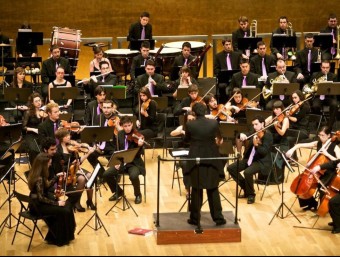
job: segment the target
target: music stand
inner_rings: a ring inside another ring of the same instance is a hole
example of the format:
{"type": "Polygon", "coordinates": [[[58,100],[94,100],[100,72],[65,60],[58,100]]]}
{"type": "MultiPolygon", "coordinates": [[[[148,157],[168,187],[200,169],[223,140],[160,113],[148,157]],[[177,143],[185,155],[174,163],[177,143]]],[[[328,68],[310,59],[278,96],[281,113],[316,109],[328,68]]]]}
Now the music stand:
{"type": "Polygon", "coordinates": [[[179,72],[180,74],[180,68],[181,70],[182,66],[173,66],[171,70],[170,77],[170,79],[171,81],[175,81],[180,78],[179,72]]]}
{"type": "Polygon", "coordinates": [[[43,32],[18,32],[18,44],[28,46],[34,45],[33,46],[39,45],[43,45],[43,32]]]}
{"type": "Polygon", "coordinates": [[[166,96],[158,97],[160,96],[156,97],[155,96],[151,98],[157,103],[157,111],[161,111],[160,112],[165,110],[168,106],[168,97],[166,96]]]}
{"type": "Polygon", "coordinates": [[[98,142],[107,141],[112,141],[114,132],[112,127],[106,127],[90,126],[86,126],[81,133],[81,142],[88,143],[93,143],[97,144],[98,142]]]}
{"type": "MultiPolygon", "coordinates": [[[[132,163],[141,147],[137,147],[139,148],[136,148],[114,152],[110,159],[108,165],[106,166],[111,167],[113,167],[117,165],[121,165],[121,167],[125,165],[125,164],[132,163]]],[[[138,215],[126,197],[125,192],[125,178],[124,174],[122,175],[123,179],[123,188],[122,197],[117,199],[116,203],[106,212],[106,216],[120,201],[121,200],[123,200],[123,208],[119,208],[124,211],[130,208],[131,208],[137,217],[138,217],[138,215]],[[127,207],[124,206],[126,205],[127,207]]],[[[118,180],[117,178],[117,182],[118,184],[118,180]]]]}
{"type": "Polygon", "coordinates": [[[316,95],[340,95],[340,83],[332,82],[322,82],[317,84],[317,90],[316,95]]]}
{"type": "Polygon", "coordinates": [[[150,50],[154,50],[155,46],[155,40],[151,39],[140,39],[136,40],[130,41],[130,50],[135,50],[140,51],[142,43],[145,41],[148,41],[150,44],[150,50]]]}
{"type": "Polygon", "coordinates": [[[69,99],[74,99],[77,97],[78,93],[78,88],[74,87],[65,87],[66,86],[62,87],[52,88],[50,90],[50,99],[52,99],[55,101],[61,100],[62,102],[63,103],[69,99]]]}
{"type": "Polygon", "coordinates": [[[3,141],[9,140],[10,145],[11,144],[16,141],[21,137],[22,131],[22,123],[17,123],[15,124],[11,124],[7,126],[4,126],[0,127],[0,142],[5,142],[3,141]]]}
{"type": "Polygon", "coordinates": [[[248,126],[245,124],[239,124],[223,122],[220,122],[219,127],[221,132],[221,136],[224,138],[235,139],[239,133],[244,133],[249,131],[248,126]]]}
{"type": "Polygon", "coordinates": [[[126,95],[127,87],[123,85],[119,85],[115,86],[111,85],[100,85],[105,89],[107,97],[107,99],[113,100],[116,99],[126,99],[126,95]]]}
{"type": "Polygon", "coordinates": [[[100,168],[101,168],[99,163],[98,163],[95,168],[90,178],[86,184],[86,189],[91,189],[94,185],[95,198],[95,202],[94,204],[96,208],[95,207],[95,212],[79,231],[78,234],[79,235],[83,229],[87,226],[88,226],[94,230],[96,231],[103,227],[107,235],[110,236],[103,223],[98,214],[97,201],[97,178],[100,168]],[[95,218],[95,227],[90,227],[92,226],[88,225],[92,218],[95,218]]]}
{"type": "Polygon", "coordinates": [[[292,93],[300,88],[300,84],[298,83],[273,83],[273,95],[283,95],[288,96],[292,95],[292,93]]]}
{"type": "Polygon", "coordinates": [[[313,46],[316,47],[320,47],[320,49],[327,49],[332,47],[333,45],[333,35],[330,33],[321,33],[317,35],[314,35],[314,41],[313,46]]]}
{"type": "Polygon", "coordinates": [[[222,69],[217,76],[217,78],[218,84],[223,83],[229,84],[231,79],[233,75],[234,74],[238,72],[240,72],[240,70],[239,69],[233,70],[228,70],[222,69]]]}
{"type": "Polygon", "coordinates": [[[296,43],[297,37],[295,36],[289,36],[285,34],[273,34],[272,38],[273,40],[273,47],[279,49],[287,47],[292,48],[296,48],[296,43]]]}
{"type": "Polygon", "coordinates": [[[258,102],[260,101],[260,95],[261,89],[257,88],[241,88],[242,95],[250,101],[251,100],[258,102]],[[255,97],[256,95],[256,99],[255,97]]]}
{"type": "Polygon", "coordinates": [[[178,89],[177,87],[177,93],[176,100],[181,100],[187,97],[188,97],[188,89],[186,86],[185,88],[183,87],[184,88],[179,87],[178,89]]]}
{"type": "Polygon", "coordinates": [[[248,50],[248,48],[251,52],[256,49],[257,49],[257,43],[260,41],[262,41],[262,37],[247,37],[245,38],[238,38],[237,41],[238,45],[238,49],[243,50],[248,50]]]}
{"type": "Polygon", "coordinates": [[[21,103],[27,103],[28,101],[29,96],[32,94],[32,89],[28,88],[6,88],[5,91],[4,95],[4,99],[8,101],[14,101],[16,104],[16,108],[17,116],[18,118],[18,111],[19,113],[18,104],[21,103]]]}

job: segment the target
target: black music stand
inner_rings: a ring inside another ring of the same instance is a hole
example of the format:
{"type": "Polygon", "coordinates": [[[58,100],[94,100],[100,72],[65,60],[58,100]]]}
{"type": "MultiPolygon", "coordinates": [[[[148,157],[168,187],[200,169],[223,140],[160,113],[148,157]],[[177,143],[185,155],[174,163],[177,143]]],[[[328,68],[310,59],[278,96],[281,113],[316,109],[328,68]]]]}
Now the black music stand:
{"type": "Polygon", "coordinates": [[[249,131],[248,126],[245,124],[239,124],[223,122],[220,122],[219,127],[221,132],[221,136],[224,138],[232,139],[232,140],[236,138],[237,137],[239,133],[244,133],[249,131]]]}
{"type": "Polygon", "coordinates": [[[260,95],[261,89],[257,88],[241,88],[242,95],[250,101],[251,100],[258,102],[260,101],[260,95]]]}
{"type": "Polygon", "coordinates": [[[279,49],[287,47],[292,48],[296,48],[297,42],[296,44],[297,37],[295,36],[289,36],[285,34],[273,34],[272,38],[273,40],[273,47],[279,49]]]}
{"type": "Polygon", "coordinates": [[[7,126],[4,126],[0,127],[0,142],[5,142],[3,141],[9,140],[10,145],[11,144],[16,141],[21,137],[22,133],[22,123],[17,123],[15,124],[11,124],[7,126]]]}
{"type": "Polygon", "coordinates": [[[257,43],[260,41],[262,41],[262,37],[247,37],[245,38],[239,38],[237,39],[238,45],[238,49],[245,51],[246,50],[250,50],[252,53],[256,48],[257,50],[257,43]]]}
{"type": "Polygon", "coordinates": [[[142,43],[145,41],[148,41],[150,44],[150,50],[154,50],[155,46],[155,40],[151,39],[140,39],[136,40],[130,41],[130,50],[135,50],[140,51],[142,43]]]}
{"type": "Polygon", "coordinates": [[[292,93],[300,88],[300,84],[298,83],[273,83],[273,95],[283,95],[288,96],[292,95],[292,93]]]}
{"type": "Polygon", "coordinates": [[[332,82],[322,82],[317,84],[317,90],[316,95],[340,95],[340,83],[332,82]]]}
{"type": "MultiPolygon", "coordinates": [[[[137,148],[129,149],[128,150],[116,151],[111,157],[107,166],[109,167],[113,167],[116,165],[121,165],[121,167],[128,163],[132,163],[135,158],[137,154],[140,149],[140,147],[137,148]]],[[[123,180],[123,188],[122,197],[117,199],[116,203],[106,212],[106,216],[120,201],[121,200],[123,200],[123,208],[116,207],[124,211],[130,208],[131,208],[137,217],[138,217],[138,215],[126,197],[125,192],[125,178],[124,174],[122,174],[123,180]]],[[[118,182],[118,177],[117,179],[117,184],[118,182]]]]}
{"type": "Polygon", "coordinates": [[[43,45],[43,32],[18,32],[18,44],[22,45],[29,46],[43,45]]]}
{"type": "Polygon", "coordinates": [[[180,69],[183,67],[181,66],[173,66],[171,70],[170,79],[171,81],[175,81],[180,78],[180,69]]]}
{"type": "Polygon", "coordinates": [[[62,100],[62,104],[63,103],[69,99],[74,99],[77,97],[78,93],[78,88],[74,87],[65,87],[66,86],[62,87],[52,88],[50,90],[50,99],[54,100],[55,101],[62,100]]]}
{"type": "Polygon", "coordinates": [[[217,80],[218,84],[223,83],[229,84],[233,75],[234,74],[238,72],[240,72],[240,70],[238,69],[234,70],[230,70],[222,69],[217,76],[217,80]]]}
{"type": "Polygon", "coordinates": [[[176,100],[181,100],[187,97],[188,97],[188,89],[187,87],[183,88],[185,87],[181,88],[179,88],[181,87],[177,88],[177,93],[176,100]]]}
{"type": "Polygon", "coordinates": [[[123,85],[115,85],[117,86],[109,85],[100,85],[105,89],[107,97],[107,99],[112,99],[110,100],[119,99],[126,99],[126,95],[127,87],[123,85]]]}
{"type": "MultiPolygon", "coordinates": [[[[284,200],[284,188],[283,183],[284,185],[284,178],[281,183],[282,189],[281,187],[282,192],[281,197],[281,203],[277,210],[274,214],[270,222],[269,223],[270,226],[272,222],[275,217],[276,216],[282,219],[284,219],[283,211],[284,207],[288,210],[288,212],[286,216],[287,217],[290,212],[301,224],[301,222],[298,218],[292,211],[285,203],[284,200]],[[281,212],[281,216],[280,214],[281,212]]],[[[287,160],[285,154],[281,151],[280,147],[275,147],[276,150],[281,154],[283,159],[288,167],[290,167],[290,165],[287,160]]],[[[285,176],[284,172],[285,168],[284,167],[283,172],[283,179],[285,176]]]]}
{"type": "Polygon", "coordinates": [[[98,142],[107,141],[112,141],[114,132],[112,127],[108,127],[90,126],[86,126],[81,133],[81,142],[88,143],[93,143],[97,144],[98,142]]]}
{"type": "Polygon", "coordinates": [[[321,34],[315,35],[313,36],[314,40],[313,46],[316,47],[320,47],[320,49],[327,49],[332,47],[333,45],[333,35],[330,33],[319,33],[321,34]]]}
{"type": "Polygon", "coordinates": [[[17,116],[18,118],[18,111],[19,113],[18,104],[21,103],[27,103],[28,101],[29,96],[32,94],[32,89],[28,88],[6,88],[5,90],[4,99],[8,101],[14,101],[16,104],[16,108],[17,116]]]}
{"type": "Polygon", "coordinates": [[[96,231],[103,227],[107,235],[110,236],[103,223],[98,214],[97,201],[97,178],[99,171],[101,167],[99,163],[98,163],[95,168],[90,178],[86,184],[86,189],[91,189],[94,185],[95,198],[95,202],[94,204],[96,208],[95,207],[95,212],[79,231],[78,234],[79,235],[83,229],[87,226],[88,226],[94,230],[96,231]],[[89,223],[92,219],[93,217],[95,220],[95,227],[91,227],[89,224],[89,223]]]}

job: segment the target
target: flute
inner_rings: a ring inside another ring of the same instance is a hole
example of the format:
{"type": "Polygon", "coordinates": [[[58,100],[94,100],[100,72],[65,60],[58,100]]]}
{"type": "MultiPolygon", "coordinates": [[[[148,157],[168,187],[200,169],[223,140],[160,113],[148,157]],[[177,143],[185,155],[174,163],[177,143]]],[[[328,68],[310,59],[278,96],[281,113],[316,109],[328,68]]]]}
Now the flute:
{"type": "MultiPolygon", "coordinates": [[[[93,77],[92,75],[90,78],[86,78],[82,80],[77,82],[77,84],[80,84],[86,81],[90,81],[93,77]]],[[[96,79],[98,77],[107,75],[111,73],[111,71],[107,72],[105,72],[105,73],[94,76],[96,79]]]]}

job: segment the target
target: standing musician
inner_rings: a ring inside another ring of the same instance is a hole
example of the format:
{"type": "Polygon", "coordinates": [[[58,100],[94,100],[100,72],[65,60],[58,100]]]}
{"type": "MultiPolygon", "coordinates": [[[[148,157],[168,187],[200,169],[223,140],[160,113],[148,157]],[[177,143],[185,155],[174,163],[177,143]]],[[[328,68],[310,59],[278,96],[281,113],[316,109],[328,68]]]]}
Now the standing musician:
{"type": "Polygon", "coordinates": [[[60,56],[60,49],[58,45],[53,45],[50,49],[51,57],[42,63],[41,78],[43,84],[42,87],[42,92],[41,92],[44,99],[49,96],[48,95],[48,84],[51,82],[49,78],[55,76],[57,68],[60,66],[64,67],[64,69],[65,73],[69,75],[72,74],[72,70],[68,59],[65,58],[60,56]]]}
{"type": "MultiPolygon", "coordinates": [[[[335,95],[321,95],[315,97],[312,102],[312,107],[313,113],[320,114],[322,113],[322,108],[325,106],[329,106],[329,118],[327,126],[331,128],[331,130],[333,126],[336,119],[336,116],[338,112],[338,101],[340,101],[340,97],[335,95]]],[[[330,72],[330,62],[327,60],[322,60],[321,65],[321,70],[322,71],[313,73],[311,77],[311,83],[316,84],[326,81],[331,81],[336,82],[337,80],[336,76],[334,73],[330,72]]]]}
{"type": "MultiPolygon", "coordinates": [[[[313,168],[315,164],[317,166],[329,161],[335,161],[340,159],[340,149],[336,141],[330,141],[331,137],[331,130],[328,126],[324,126],[319,130],[318,134],[319,140],[308,143],[301,143],[297,144],[286,152],[286,157],[291,157],[296,150],[300,148],[312,148],[316,147],[317,151],[316,155],[319,156],[314,162],[310,164],[307,168],[313,168]],[[326,157],[326,159],[322,158],[319,157],[326,157]]],[[[318,203],[312,195],[311,197],[307,199],[299,197],[299,201],[300,207],[306,210],[317,209],[318,203]]],[[[325,172],[321,172],[318,174],[321,181],[326,187],[330,182],[335,173],[334,169],[327,168],[325,172]]],[[[320,190],[320,199],[322,199],[321,195],[324,194],[320,190]]]]}
{"type": "MultiPolygon", "coordinates": [[[[244,158],[237,165],[237,161],[226,168],[231,176],[232,176],[235,181],[237,181],[237,172],[244,170],[244,175],[239,174],[238,184],[244,192],[244,196],[241,198],[248,198],[247,201],[248,204],[252,204],[255,202],[254,177],[253,179],[254,174],[260,173],[264,175],[268,175],[271,169],[272,163],[270,150],[273,143],[273,138],[271,132],[268,130],[264,130],[265,126],[265,119],[261,116],[256,116],[252,121],[252,123],[255,133],[249,141],[249,148],[245,151],[244,158]]],[[[240,139],[244,141],[248,139],[247,135],[243,133],[240,134],[240,139]]]]}
{"type": "Polygon", "coordinates": [[[329,48],[323,48],[321,49],[322,51],[323,60],[331,60],[337,53],[337,47],[338,49],[337,42],[338,29],[337,27],[338,23],[337,22],[337,15],[333,13],[331,13],[328,18],[328,24],[326,28],[320,30],[321,33],[331,33],[333,37],[333,46],[329,48]]]}
{"type": "Polygon", "coordinates": [[[34,159],[40,151],[39,146],[39,142],[38,127],[41,122],[48,116],[44,111],[40,110],[42,103],[41,97],[39,93],[33,93],[28,100],[28,109],[24,116],[23,123],[23,129],[25,133],[24,137],[25,143],[28,149],[30,163],[33,164],[34,159]]]}
{"type": "Polygon", "coordinates": [[[136,79],[135,74],[135,69],[141,67],[145,67],[148,60],[152,59],[152,57],[149,53],[150,49],[150,45],[149,41],[143,41],[141,45],[140,52],[141,53],[134,57],[133,58],[130,72],[131,80],[135,80],[136,79]]]}
{"type": "Polygon", "coordinates": [[[140,16],[140,20],[138,22],[131,24],[129,31],[129,33],[127,37],[127,41],[136,41],[140,39],[152,39],[152,26],[149,22],[150,18],[150,14],[147,12],[142,12],[140,16]]]}
{"type": "Polygon", "coordinates": [[[59,180],[59,177],[63,177],[65,173],[60,172],[56,174],[56,176],[49,180],[49,175],[48,168],[51,164],[51,160],[48,154],[44,153],[40,153],[37,157],[34,162],[28,178],[28,184],[30,191],[30,197],[33,201],[34,205],[30,204],[29,208],[32,213],[36,215],[50,215],[50,218],[46,218],[45,220],[48,225],[49,230],[45,238],[48,243],[60,246],[67,245],[70,241],[74,240],[74,235],[76,224],[73,211],[69,203],[62,200],[48,198],[48,191],[49,187],[59,180]]]}
{"type": "Polygon", "coordinates": [[[173,84],[175,91],[173,94],[173,97],[176,98],[177,96],[177,89],[180,88],[187,88],[191,85],[194,84],[198,85],[198,83],[195,78],[192,77],[191,73],[191,69],[187,66],[183,66],[180,70],[180,76],[173,84]]]}
{"type": "Polygon", "coordinates": [[[93,126],[97,116],[99,116],[102,112],[102,108],[104,100],[105,102],[106,96],[106,89],[101,86],[97,86],[94,91],[94,94],[96,99],[93,100],[88,104],[86,109],[85,124],[89,126],[93,126]]]}
{"type": "Polygon", "coordinates": [[[91,98],[94,98],[94,92],[95,88],[99,85],[109,85],[113,86],[117,84],[117,79],[116,75],[111,74],[109,62],[105,61],[100,61],[99,66],[101,74],[98,76],[93,75],[89,78],[83,80],[84,88],[84,89],[86,93],[91,95],[91,98]]]}
{"type": "MultiPolygon", "coordinates": [[[[90,179],[92,173],[80,168],[80,165],[93,153],[95,149],[86,145],[83,146],[84,148],[77,142],[71,140],[70,132],[66,128],[62,128],[57,130],[55,135],[60,143],[57,147],[57,152],[61,155],[64,162],[68,167],[68,173],[67,184],[71,185],[73,190],[79,191],[78,201],[74,204],[74,208],[79,212],[83,212],[86,210],[81,205],[80,200],[82,193],[82,191],[85,187],[86,182],[90,179]],[[82,151],[86,153],[79,158],[79,152],[82,151]]],[[[96,209],[92,201],[93,189],[87,189],[87,199],[86,203],[87,207],[92,210],[96,209]]]]}
{"type": "MultiPolygon", "coordinates": [[[[238,20],[239,26],[240,27],[236,30],[232,32],[232,39],[234,52],[235,51],[242,53],[243,52],[242,51],[238,49],[238,38],[243,38],[250,37],[250,31],[248,19],[246,16],[240,16],[238,20]]],[[[246,56],[248,55],[242,54],[242,58],[248,59],[250,57],[246,56]]]]}
{"type": "Polygon", "coordinates": [[[143,146],[144,142],[143,136],[133,129],[133,122],[130,116],[122,116],[120,123],[123,129],[118,132],[118,141],[117,150],[125,150],[129,149],[140,148],[133,162],[122,165],[117,165],[106,170],[103,176],[104,179],[107,183],[114,194],[109,198],[109,201],[115,201],[121,197],[124,191],[117,185],[118,175],[122,173],[128,173],[129,177],[134,189],[135,200],[135,204],[140,204],[142,201],[142,195],[140,189],[140,185],[139,176],[141,173],[144,177],[146,173],[145,164],[141,156],[143,150],[142,150],[141,146],[143,146]]]}
{"type": "Polygon", "coordinates": [[[231,116],[231,112],[230,112],[227,110],[225,105],[221,104],[217,104],[217,101],[215,97],[212,93],[208,93],[204,98],[204,101],[207,106],[207,113],[205,116],[206,118],[211,119],[216,119],[219,121],[235,122],[235,121],[231,116]]]}
{"type": "MultiPolygon", "coordinates": [[[[335,234],[340,233],[340,194],[338,193],[329,200],[329,212],[332,219],[332,220],[333,221],[328,223],[329,226],[333,226],[332,233],[335,234]]],[[[325,163],[321,165],[318,165],[311,169],[311,173],[315,174],[321,170],[335,169],[339,169],[338,170],[339,173],[340,165],[340,159],[338,159],[338,160],[325,163]]]]}
{"type": "MultiPolygon", "coordinates": [[[[235,88],[240,88],[244,87],[248,85],[252,85],[258,87],[258,80],[259,76],[257,74],[250,72],[250,67],[249,60],[247,59],[242,59],[240,65],[240,67],[241,71],[234,74],[233,74],[229,87],[231,91],[235,88]]],[[[229,92],[225,92],[229,94],[231,93],[229,92]]]]}
{"type": "Polygon", "coordinates": [[[144,136],[146,140],[156,136],[157,134],[157,119],[156,115],[157,111],[157,104],[152,98],[149,90],[147,87],[143,87],[140,89],[139,96],[140,98],[138,108],[136,125],[140,133],[144,136]]]}
{"type": "MultiPolygon", "coordinates": [[[[190,207],[190,218],[186,221],[192,225],[197,225],[200,218],[200,212],[203,200],[203,189],[206,189],[209,205],[211,217],[217,226],[227,224],[222,213],[222,208],[218,189],[219,181],[225,178],[223,160],[205,160],[198,166],[192,161],[188,162],[185,171],[190,177],[192,188],[190,207]]],[[[197,158],[201,157],[206,158],[212,158],[220,156],[217,145],[221,145],[223,142],[217,121],[208,119],[207,120],[204,116],[206,112],[206,106],[202,103],[195,103],[192,109],[196,116],[195,120],[188,122],[185,134],[185,141],[190,143],[189,153],[188,158],[197,158]]]]}
{"type": "MultiPolygon", "coordinates": [[[[56,70],[55,76],[56,74],[56,79],[50,83],[49,82],[48,89],[48,94],[49,102],[54,103],[56,102],[51,98],[51,88],[68,87],[68,88],[72,87],[71,83],[68,81],[64,79],[65,71],[63,67],[61,66],[59,66],[56,70]]],[[[66,104],[63,105],[65,109],[67,109],[71,107],[72,99],[68,99],[66,104]]]]}
{"type": "Polygon", "coordinates": [[[93,48],[94,55],[94,59],[90,61],[90,65],[89,69],[90,73],[92,72],[96,72],[100,73],[100,65],[99,67],[100,62],[104,61],[108,63],[109,65],[109,70],[107,70],[111,72],[113,71],[109,59],[104,57],[104,52],[102,48],[98,46],[93,48]]]}

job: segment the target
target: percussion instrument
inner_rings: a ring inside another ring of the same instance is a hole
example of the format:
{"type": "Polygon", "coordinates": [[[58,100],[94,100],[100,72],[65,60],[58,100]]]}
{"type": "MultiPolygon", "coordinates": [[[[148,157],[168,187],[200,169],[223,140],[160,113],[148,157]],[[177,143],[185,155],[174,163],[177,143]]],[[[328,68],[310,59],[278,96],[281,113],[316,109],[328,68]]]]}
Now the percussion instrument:
{"type": "MultiPolygon", "coordinates": [[[[162,67],[162,73],[164,76],[168,76],[170,75],[172,71],[172,67],[175,57],[179,55],[181,51],[181,49],[175,48],[166,48],[165,46],[159,54],[157,58],[160,59],[161,59],[162,67]]],[[[155,50],[150,50],[150,55],[155,56],[158,51],[158,48],[153,49],[155,50]]]]}
{"type": "MultiPolygon", "coordinates": [[[[187,41],[188,42],[191,44],[191,54],[195,56],[201,55],[200,54],[203,49],[206,44],[207,43],[197,41],[187,41]]],[[[165,44],[165,47],[168,48],[173,48],[182,49],[182,45],[185,41],[176,41],[174,42],[170,42],[165,44]]]]}
{"type": "Polygon", "coordinates": [[[105,53],[110,61],[111,65],[117,76],[126,76],[130,73],[132,62],[133,57],[137,56],[139,53],[139,51],[127,49],[109,49],[105,51],[105,53]]]}
{"type": "Polygon", "coordinates": [[[79,57],[81,37],[81,30],[71,29],[67,28],[53,27],[52,37],[51,42],[51,46],[56,45],[58,45],[61,51],[60,54],[63,57],[68,59],[73,72],[76,70],[79,57]]]}

